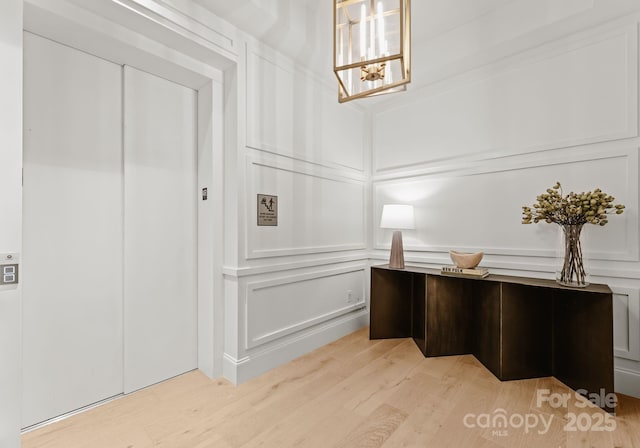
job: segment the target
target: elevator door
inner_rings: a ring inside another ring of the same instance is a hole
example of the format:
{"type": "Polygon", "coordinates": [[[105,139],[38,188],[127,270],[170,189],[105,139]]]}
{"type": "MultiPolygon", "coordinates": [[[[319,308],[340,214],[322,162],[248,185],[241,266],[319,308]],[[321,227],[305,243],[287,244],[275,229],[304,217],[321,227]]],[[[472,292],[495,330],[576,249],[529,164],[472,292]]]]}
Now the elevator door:
{"type": "Polygon", "coordinates": [[[23,231],[23,427],[29,426],[121,393],[123,389],[123,317],[122,292],[123,288],[122,151],[122,79],[120,66],[25,32],[24,47],[24,144],[23,231]]]}
{"type": "Polygon", "coordinates": [[[118,395],[132,391],[197,368],[196,251],[197,242],[196,189],[196,93],[190,89],[128,67],[124,67],[25,32],[23,275],[23,428],[118,395]]]}
{"type": "Polygon", "coordinates": [[[193,90],[126,66],[124,70],[125,108],[124,152],[125,218],[124,260],[125,268],[124,286],[125,320],[125,392],[129,392],[196,368],[197,364],[197,247],[196,193],[197,187],[196,134],[196,95],[193,90]]]}

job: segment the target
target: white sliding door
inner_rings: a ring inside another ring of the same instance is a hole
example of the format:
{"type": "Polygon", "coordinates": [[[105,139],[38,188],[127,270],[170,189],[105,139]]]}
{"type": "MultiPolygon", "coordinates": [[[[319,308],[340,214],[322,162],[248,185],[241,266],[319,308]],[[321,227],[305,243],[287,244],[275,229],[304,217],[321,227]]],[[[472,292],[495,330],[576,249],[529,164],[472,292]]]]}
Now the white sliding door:
{"type": "Polygon", "coordinates": [[[25,32],[24,109],[24,191],[22,277],[23,303],[23,428],[104,400],[158,382],[197,368],[197,228],[196,91],[127,67],[121,66],[25,32]]]}
{"type": "Polygon", "coordinates": [[[197,228],[196,91],[129,67],[124,68],[125,127],[124,133],[125,221],[125,276],[124,281],[125,315],[125,392],[132,391],[197,368],[197,228]]]}
{"type": "Polygon", "coordinates": [[[122,80],[120,66],[25,32],[24,51],[24,121],[23,258],[22,286],[23,308],[23,428],[121,393],[123,389],[122,248],[123,231],[122,218],[122,80]]]}

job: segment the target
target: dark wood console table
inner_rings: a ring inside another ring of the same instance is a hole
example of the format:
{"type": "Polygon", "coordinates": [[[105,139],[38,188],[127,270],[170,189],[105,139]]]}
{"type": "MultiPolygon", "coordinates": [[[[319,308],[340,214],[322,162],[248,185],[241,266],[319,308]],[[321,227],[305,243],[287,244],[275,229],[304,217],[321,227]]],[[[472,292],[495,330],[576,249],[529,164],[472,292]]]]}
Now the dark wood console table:
{"type": "Polygon", "coordinates": [[[390,269],[386,266],[371,267],[370,339],[412,337],[425,356],[436,356],[472,354],[500,380],[508,380],[554,376],[571,388],[597,394],[614,392],[613,361],[613,325],[612,292],[607,285],[593,284],[585,288],[566,288],[550,280],[497,275],[477,279],[449,276],[432,269],[410,267],[403,270],[390,269]]]}

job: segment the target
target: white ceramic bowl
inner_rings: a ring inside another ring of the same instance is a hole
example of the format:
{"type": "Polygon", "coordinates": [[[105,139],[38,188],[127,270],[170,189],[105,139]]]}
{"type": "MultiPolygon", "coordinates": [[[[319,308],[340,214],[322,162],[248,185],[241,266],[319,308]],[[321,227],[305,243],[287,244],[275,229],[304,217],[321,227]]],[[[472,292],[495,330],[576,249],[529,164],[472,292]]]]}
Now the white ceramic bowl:
{"type": "Polygon", "coordinates": [[[482,259],[484,254],[483,252],[473,253],[463,253],[450,250],[450,256],[454,264],[459,268],[472,269],[479,265],[482,259]]]}

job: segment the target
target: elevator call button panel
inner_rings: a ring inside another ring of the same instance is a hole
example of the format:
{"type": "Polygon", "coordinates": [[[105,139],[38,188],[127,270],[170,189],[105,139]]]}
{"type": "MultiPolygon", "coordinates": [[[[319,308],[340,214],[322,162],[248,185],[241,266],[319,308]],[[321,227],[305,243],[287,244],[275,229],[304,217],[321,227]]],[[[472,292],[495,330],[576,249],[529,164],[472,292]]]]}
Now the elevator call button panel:
{"type": "Polygon", "coordinates": [[[19,282],[19,266],[17,254],[0,254],[0,286],[6,286],[17,285],[19,282]]]}

